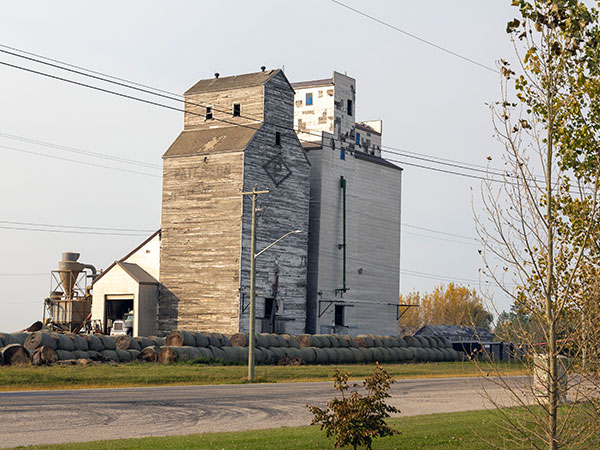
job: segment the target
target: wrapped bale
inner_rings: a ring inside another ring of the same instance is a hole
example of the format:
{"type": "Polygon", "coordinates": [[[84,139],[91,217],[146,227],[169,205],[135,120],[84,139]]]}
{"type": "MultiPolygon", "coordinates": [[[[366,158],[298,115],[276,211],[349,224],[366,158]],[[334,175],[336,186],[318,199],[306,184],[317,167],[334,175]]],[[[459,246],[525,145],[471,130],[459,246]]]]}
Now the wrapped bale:
{"type": "Polygon", "coordinates": [[[347,335],[340,335],[342,336],[338,336],[338,340],[340,348],[341,347],[350,347],[352,342],[351,338],[347,335]]]}
{"type": "Polygon", "coordinates": [[[43,345],[36,348],[31,358],[32,364],[37,366],[46,365],[51,365],[56,363],[59,359],[56,349],[43,345]]]}
{"type": "Polygon", "coordinates": [[[102,335],[99,336],[101,339],[105,350],[109,350],[114,351],[116,350],[116,345],[114,340],[112,336],[102,335]]]}
{"type": "Polygon", "coordinates": [[[152,347],[156,345],[153,341],[146,337],[137,337],[135,338],[134,338],[138,345],[140,351],[144,348],[148,347],[152,347]]]}
{"type": "Polygon", "coordinates": [[[228,361],[235,363],[239,363],[242,362],[240,356],[238,352],[239,347],[228,346],[224,346],[222,349],[225,355],[225,360],[228,361]]]}
{"type": "Polygon", "coordinates": [[[211,345],[207,348],[209,348],[212,354],[214,359],[225,360],[226,355],[224,351],[219,347],[213,346],[211,345]]]}
{"type": "Polygon", "coordinates": [[[59,349],[56,350],[58,357],[60,361],[68,360],[72,360],[76,359],[76,357],[74,353],[74,351],[70,351],[59,349]]]}
{"type": "Polygon", "coordinates": [[[265,348],[270,347],[271,342],[268,336],[269,335],[265,333],[261,333],[256,336],[256,346],[265,348]]]}
{"type": "Polygon", "coordinates": [[[407,356],[407,361],[416,361],[416,352],[414,347],[408,347],[403,349],[405,353],[407,356]]]}
{"type": "Polygon", "coordinates": [[[387,348],[386,348],[390,356],[390,358],[389,362],[396,362],[400,361],[399,353],[398,352],[399,348],[397,347],[389,347],[387,348]]]}
{"type": "Polygon", "coordinates": [[[58,347],[58,339],[54,336],[47,333],[38,331],[31,334],[27,337],[23,346],[28,350],[32,351],[38,348],[44,346],[56,350],[58,347]]]}
{"type": "Polygon", "coordinates": [[[370,336],[373,340],[375,348],[376,347],[383,347],[384,345],[383,340],[381,336],[376,336],[370,335],[370,336]]]}
{"type": "Polygon", "coordinates": [[[202,358],[206,360],[212,360],[213,358],[213,354],[210,349],[211,348],[205,347],[196,347],[198,351],[199,355],[199,358],[202,358]]]}
{"type": "Polygon", "coordinates": [[[277,342],[279,347],[284,347],[284,348],[289,346],[289,341],[278,334],[274,335],[276,336],[277,342]]]}
{"type": "Polygon", "coordinates": [[[126,350],[121,349],[117,348],[115,351],[117,354],[120,363],[121,362],[130,362],[132,361],[132,357],[130,353],[126,350]]]}
{"type": "Polygon", "coordinates": [[[30,363],[31,359],[29,351],[19,344],[15,343],[13,344],[9,344],[5,346],[0,349],[0,358],[3,362],[4,365],[25,365],[30,363]]]}
{"type": "Polygon", "coordinates": [[[139,356],[141,353],[141,351],[134,349],[127,349],[129,350],[125,350],[130,354],[131,358],[131,361],[135,361],[138,360],[139,356]]]}
{"type": "Polygon", "coordinates": [[[321,348],[331,348],[331,341],[326,335],[320,334],[322,335],[314,335],[314,337],[320,345],[321,348]]]}
{"type": "Polygon", "coordinates": [[[446,356],[444,352],[441,349],[437,348],[432,348],[436,356],[435,359],[435,361],[440,362],[442,362],[446,360],[446,356]]]}
{"type": "Polygon", "coordinates": [[[300,349],[300,346],[298,342],[295,338],[295,337],[288,334],[281,334],[283,335],[279,335],[286,341],[286,346],[288,347],[300,349]]]}
{"type": "Polygon", "coordinates": [[[303,334],[295,337],[297,338],[294,338],[301,348],[308,347],[317,347],[319,346],[314,344],[317,342],[313,339],[313,335],[307,334],[303,334]]]}
{"type": "Polygon", "coordinates": [[[80,351],[85,351],[89,350],[87,340],[82,337],[81,335],[73,333],[70,333],[66,335],[73,340],[74,345],[74,349],[80,351]]]}
{"type": "Polygon", "coordinates": [[[132,337],[127,335],[121,335],[115,337],[115,343],[117,350],[125,350],[134,349],[140,351],[141,349],[138,342],[132,337]]]}
{"type": "Polygon", "coordinates": [[[174,347],[191,346],[196,346],[196,341],[193,335],[187,331],[181,330],[175,330],[168,334],[165,340],[165,345],[174,347]]]}
{"type": "Polygon", "coordinates": [[[421,343],[420,342],[416,337],[407,335],[402,338],[405,342],[407,345],[407,347],[422,347],[421,343]]]}
{"type": "Polygon", "coordinates": [[[303,347],[299,349],[298,349],[300,356],[300,358],[306,362],[308,364],[315,364],[317,361],[317,357],[313,347],[303,347]]]}
{"type": "Polygon", "coordinates": [[[88,349],[96,352],[100,352],[104,350],[104,346],[102,341],[100,337],[95,335],[87,334],[81,336],[87,341],[88,345],[88,349]]]}
{"type": "Polygon", "coordinates": [[[231,341],[230,340],[227,336],[221,333],[214,333],[215,337],[219,340],[220,344],[220,347],[231,347],[232,345],[231,341]]]}
{"type": "Polygon", "coordinates": [[[378,349],[382,356],[381,355],[382,358],[380,362],[386,362],[384,363],[391,362],[393,358],[392,355],[387,347],[379,347],[378,349]]]}
{"type": "Polygon", "coordinates": [[[119,362],[119,358],[115,350],[106,349],[100,352],[100,354],[106,359],[113,362],[119,362]]]}
{"type": "Polygon", "coordinates": [[[184,352],[181,347],[169,346],[162,346],[160,350],[158,357],[158,362],[166,364],[167,363],[172,363],[176,362],[180,360],[184,354],[184,352]]]}
{"type": "Polygon", "coordinates": [[[269,345],[267,346],[270,348],[276,347],[280,347],[280,343],[277,335],[273,334],[266,334],[266,337],[269,345]]]}
{"type": "Polygon", "coordinates": [[[247,347],[249,343],[248,338],[248,334],[246,333],[236,333],[230,336],[230,340],[233,346],[240,347],[247,347]]]}
{"type": "Polygon", "coordinates": [[[358,347],[367,348],[375,347],[374,346],[374,342],[371,336],[365,335],[361,335],[354,337],[354,339],[353,340],[358,347]]]}
{"type": "Polygon", "coordinates": [[[7,333],[0,333],[0,347],[2,347],[6,346],[10,344],[17,343],[17,342],[13,337],[13,336],[7,333]]]}
{"type": "Polygon", "coordinates": [[[397,345],[397,343],[395,339],[392,338],[394,337],[388,336],[383,336],[382,339],[384,345],[382,345],[386,348],[396,347],[397,345]]]}
{"type": "Polygon", "coordinates": [[[403,338],[398,336],[397,339],[397,347],[405,348],[409,347],[408,346],[406,342],[403,338]]]}
{"type": "Polygon", "coordinates": [[[429,347],[434,349],[439,347],[439,344],[437,340],[432,336],[425,336],[424,338],[426,339],[429,344],[429,347]]]}
{"type": "Polygon", "coordinates": [[[330,342],[331,349],[332,348],[337,348],[341,346],[340,342],[339,341],[338,336],[333,334],[330,334],[325,336],[330,342]]]}
{"type": "Polygon", "coordinates": [[[339,364],[340,362],[340,356],[337,351],[338,349],[330,347],[327,347],[323,349],[326,353],[329,365],[330,364],[339,364]]]}
{"type": "Polygon", "coordinates": [[[263,353],[264,355],[264,364],[271,365],[275,363],[275,355],[269,348],[265,347],[259,347],[263,353]]]}
{"type": "Polygon", "coordinates": [[[436,359],[436,354],[434,350],[430,348],[423,348],[423,350],[426,356],[425,357],[425,361],[430,362],[434,362],[436,359]]]}
{"type": "Polygon", "coordinates": [[[206,347],[214,346],[212,347],[219,347],[221,346],[221,342],[218,337],[213,334],[213,333],[205,331],[200,331],[200,335],[201,334],[207,338],[210,344],[206,347]]]}
{"type": "Polygon", "coordinates": [[[358,347],[349,347],[349,349],[352,353],[353,357],[353,362],[357,363],[361,363],[364,362],[364,358],[363,354],[358,347]]]}
{"type": "Polygon", "coordinates": [[[287,356],[285,351],[279,347],[269,347],[269,350],[274,354],[275,358],[274,362],[275,364],[280,360],[286,358],[287,356]]]}
{"type": "Polygon", "coordinates": [[[352,352],[348,347],[341,347],[337,349],[338,353],[339,356],[340,354],[340,362],[346,364],[350,364],[355,362],[353,353],[352,352]]]}
{"type": "Polygon", "coordinates": [[[210,344],[208,337],[207,337],[203,334],[199,332],[190,332],[190,333],[194,338],[195,345],[193,346],[198,347],[207,348],[210,344]]]}
{"type": "Polygon", "coordinates": [[[263,350],[262,349],[257,347],[254,352],[255,362],[257,364],[265,364],[266,358],[266,356],[263,350]]]}
{"type": "Polygon", "coordinates": [[[146,362],[157,362],[158,358],[158,355],[160,351],[160,348],[156,346],[150,346],[148,347],[144,347],[141,351],[137,358],[139,360],[137,361],[146,362]]]}
{"type": "Polygon", "coordinates": [[[59,333],[55,333],[54,336],[56,336],[58,340],[58,345],[57,350],[62,350],[70,352],[72,352],[75,350],[74,341],[68,336],[64,334],[59,333]]]}
{"type": "Polygon", "coordinates": [[[76,359],[90,359],[90,355],[88,351],[79,350],[75,350],[73,353],[75,354],[76,359]]]}
{"type": "Polygon", "coordinates": [[[400,347],[396,349],[398,356],[398,362],[404,362],[412,360],[414,355],[413,355],[412,351],[407,348],[404,347],[400,347]]]}
{"type": "Polygon", "coordinates": [[[362,362],[366,363],[374,361],[373,360],[373,355],[368,347],[357,347],[357,348],[360,352],[362,356],[362,362]]]}
{"type": "Polygon", "coordinates": [[[410,347],[410,348],[413,352],[413,360],[419,362],[423,362],[427,360],[427,355],[426,350],[420,347],[410,347]]]}
{"type": "Polygon", "coordinates": [[[31,333],[27,332],[20,332],[18,333],[11,333],[11,335],[13,339],[11,340],[15,343],[18,343],[19,345],[24,346],[25,341],[27,338],[31,333]]]}
{"type": "Polygon", "coordinates": [[[421,336],[415,336],[415,337],[420,343],[422,348],[430,348],[430,346],[429,342],[425,337],[421,336]]]}
{"type": "Polygon", "coordinates": [[[316,363],[319,364],[327,364],[329,360],[326,352],[325,349],[317,347],[311,347],[315,353],[316,357],[316,363]]]}
{"type": "Polygon", "coordinates": [[[93,350],[88,350],[89,356],[92,361],[102,361],[103,357],[102,359],[101,353],[93,350]]]}
{"type": "Polygon", "coordinates": [[[165,345],[165,338],[156,336],[149,336],[148,339],[150,339],[154,344],[154,346],[161,347],[165,345]]]}

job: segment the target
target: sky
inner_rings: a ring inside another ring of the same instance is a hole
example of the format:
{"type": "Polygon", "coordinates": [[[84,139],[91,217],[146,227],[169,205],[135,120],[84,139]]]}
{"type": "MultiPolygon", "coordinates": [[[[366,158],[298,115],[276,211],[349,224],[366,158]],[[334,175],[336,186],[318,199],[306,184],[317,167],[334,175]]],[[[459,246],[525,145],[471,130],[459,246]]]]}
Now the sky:
{"type": "MultiPolygon", "coordinates": [[[[357,79],[356,119],[360,120],[383,119],[383,145],[422,155],[486,165],[489,157],[498,162],[503,150],[493,138],[489,107],[485,104],[499,99],[500,75],[350,11],[330,0],[180,1],[106,1],[100,2],[58,1],[1,2],[0,7],[0,44],[180,94],[200,79],[259,71],[261,66],[283,69],[292,82],[330,77],[334,70],[357,79]]],[[[126,254],[160,225],[161,189],[161,156],[183,128],[181,113],[0,65],[0,304],[0,331],[16,331],[42,318],[43,299],[48,296],[51,272],[64,251],[79,252],[81,261],[103,269],[126,254]],[[31,140],[147,163],[135,165],[35,144],[31,140]],[[94,228],[56,228],[28,224],[45,224],[94,228]]],[[[403,167],[401,293],[431,291],[436,285],[452,279],[479,290],[481,261],[478,242],[459,236],[476,237],[473,215],[478,208],[479,180],[414,167],[404,163],[434,164],[389,154],[403,167]],[[427,231],[422,227],[458,236],[427,231]]],[[[415,1],[343,0],[347,4],[407,32],[492,68],[500,58],[514,59],[512,46],[505,32],[506,22],[516,16],[509,0],[415,1]]],[[[112,89],[116,87],[0,53],[0,61],[112,89]]],[[[511,306],[506,298],[496,294],[496,306],[500,311],[511,306]]],[[[146,99],[163,100],[140,94],[146,99]]]]}

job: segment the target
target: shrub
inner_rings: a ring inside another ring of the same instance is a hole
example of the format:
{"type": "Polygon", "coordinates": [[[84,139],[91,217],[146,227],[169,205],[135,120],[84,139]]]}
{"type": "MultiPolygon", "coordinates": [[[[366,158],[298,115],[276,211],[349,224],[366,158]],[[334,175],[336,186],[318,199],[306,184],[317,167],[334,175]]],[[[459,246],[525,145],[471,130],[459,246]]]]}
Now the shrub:
{"type": "MultiPolygon", "coordinates": [[[[350,387],[348,383],[350,373],[341,374],[337,368],[334,372],[334,387],[341,393],[341,399],[335,398],[327,403],[327,409],[322,409],[316,406],[307,405],[314,417],[311,424],[320,424],[322,430],[325,430],[327,437],[336,436],[335,447],[342,447],[351,446],[355,449],[362,445],[371,450],[373,438],[389,436],[400,433],[389,427],[384,420],[400,410],[387,404],[385,400],[390,397],[389,390],[393,380],[381,366],[377,364],[371,376],[366,378],[362,385],[368,394],[364,397],[354,390],[348,395],[350,387]]],[[[359,384],[352,384],[356,388],[359,384]]]]}

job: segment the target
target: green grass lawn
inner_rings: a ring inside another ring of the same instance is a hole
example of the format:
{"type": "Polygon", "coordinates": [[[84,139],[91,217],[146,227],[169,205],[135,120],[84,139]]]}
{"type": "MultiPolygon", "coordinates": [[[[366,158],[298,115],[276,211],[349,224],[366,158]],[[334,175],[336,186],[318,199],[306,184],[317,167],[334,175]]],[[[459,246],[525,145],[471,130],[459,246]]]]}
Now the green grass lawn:
{"type": "MultiPolygon", "coordinates": [[[[232,450],[253,449],[270,449],[295,450],[333,448],[333,440],[328,440],[318,426],[299,427],[229,433],[210,433],[195,435],[118,440],[114,441],[100,441],[89,443],[26,447],[30,449],[64,449],[109,450],[155,449],[159,450],[180,449],[232,450]]],[[[373,449],[408,449],[412,450],[427,449],[443,450],[447,449],[478,450],[488,448],[483,440],[497,443],[497,448],[512,448],[504,443],[502,436],[498,432],[493,413],[485,411],[429,415],[392,419],[387,422],[396,429],[402,431],[400,435],[374,440],[373,449]]]]}
{"type": "MultiPolygon", "coordinates": [[[[236,384],[246,382],[247,372],[246,366],[226,366],[199,364],[173,364],[169,365],[146,363],[130,363],[128,364],[103,364],[84,366],[20,367],[0,367],[0,391],[15,390],[89,388],[142,386],[217,384],[236,384]]],[[[331,381],[334,366],[351,373],[353,378],[363,379],[372,372],[373,364],[361,365],[290,366],[256,366],[256,374],[257,382],[331,381]]],[[[473,362],[457,362],[431,363],[382,364],[388,372],[395,379],[410,378],[476,376],[481,374],[473,362]]],[[[523,374],[523,365],[506,363],[499,366],[505,374],[523,374]]]]}

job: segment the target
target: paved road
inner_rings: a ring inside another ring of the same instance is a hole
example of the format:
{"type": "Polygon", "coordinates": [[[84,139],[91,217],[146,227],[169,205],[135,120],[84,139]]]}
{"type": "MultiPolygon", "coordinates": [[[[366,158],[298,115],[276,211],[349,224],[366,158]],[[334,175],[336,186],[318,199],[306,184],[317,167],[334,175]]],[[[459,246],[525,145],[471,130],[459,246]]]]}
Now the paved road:
{"type": "MultiPolygon", "coordinates": [[[[329,383],[297,383],[139,388],[10,392],[0,393],[0,448],[22,445],[75,442],[110,439],[199,433],[214,431],[234,431],[252,429],[307,425],[311,416],[305,404],[323,404],[334,395],[333,386],[329,383]]],[[[400,380],[393,385],[390,403],[402,410],[400,415],[412,415],[482,409],[491,405],[481,396],[481,380],[477,378],[446,378],[440,379],[400,380]]],[[[484,381],[485,389],[498,398],[503,398],[502,391],[489,381],[484,381]]],[[[513,377],[515,382],[526,381],[521,377],[513,377]]]]}

